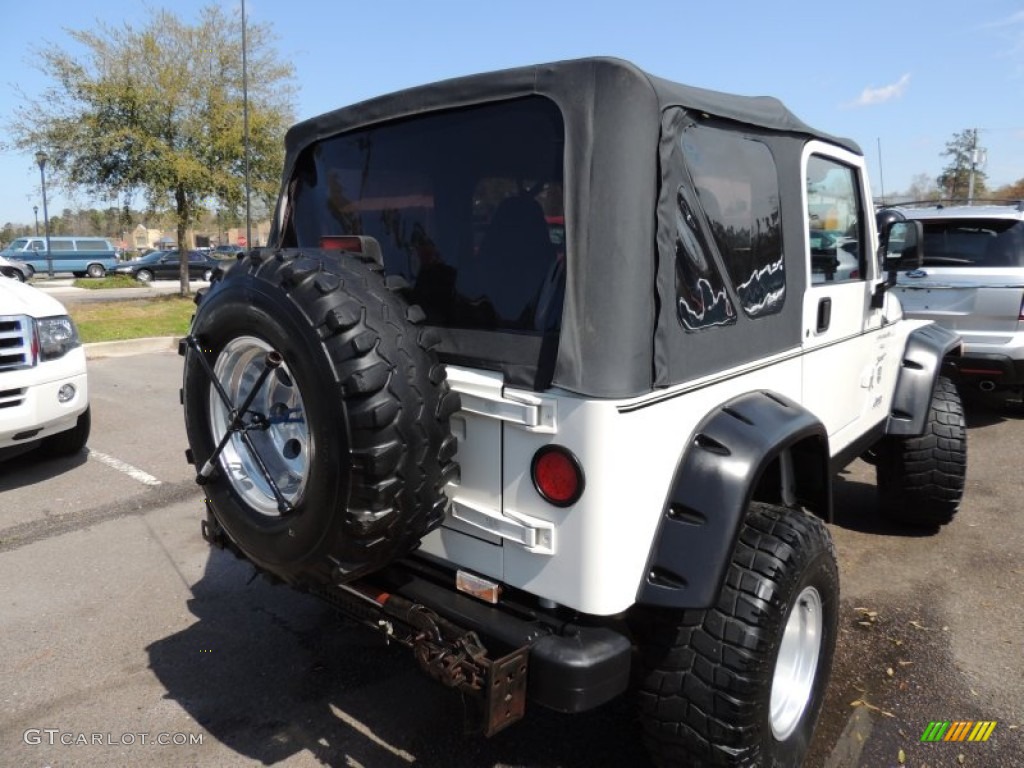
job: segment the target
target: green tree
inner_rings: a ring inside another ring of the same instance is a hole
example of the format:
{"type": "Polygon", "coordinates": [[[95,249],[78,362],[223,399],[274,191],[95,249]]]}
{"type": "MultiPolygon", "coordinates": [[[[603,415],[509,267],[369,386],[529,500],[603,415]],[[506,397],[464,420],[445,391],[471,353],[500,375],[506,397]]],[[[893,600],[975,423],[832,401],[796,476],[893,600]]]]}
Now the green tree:
{"type": "Polygon", "coordinates": [[[978,167],[977,156],[979,150],[977,129],[966,129],[955,134],[951,140],[946,142],[946,149],[942,152],[942,156],[950,158],[948,163],[936,180],[939,186],[949,199],[966,199],[969,193],[972,164],[974,168],[974,196],[983,196],[986,191],[986,173],[978,167]]]}
{"type": "MultiPolygon", "coordinates": [[[[191,26],[167,10],[152,10],[144,26],[99,24],[95,30],[68,30],[70,36],[85,52],[79,55],[53,47],[38,49],[39,69],[54,82],[39,98],[26,98],[13,123],[16,146],[29,153],[43,148],[49,156],[49,174],[69,188],[84,187],[92,196],[130,200],[134,194],[144,194],[149,210],[170,215],[176,228],[178,245],[185,246],[187,229],[199,219],[211,199],[227,209],[238,210],[244,203],[243,86],[241,32],[238,19],[229,19],[216,5],[202,9],[198,22],[191,26]]],[[[277,58],[269,25],[251,25],[246,28],[250,149],[249,160],[252,196],[269,206],[277,191],[283,159],[283,135],[293,116],[293,68],[277,58]]],[[[181,294],[188,295],[187,265],[182,264],[181,294]]]]}

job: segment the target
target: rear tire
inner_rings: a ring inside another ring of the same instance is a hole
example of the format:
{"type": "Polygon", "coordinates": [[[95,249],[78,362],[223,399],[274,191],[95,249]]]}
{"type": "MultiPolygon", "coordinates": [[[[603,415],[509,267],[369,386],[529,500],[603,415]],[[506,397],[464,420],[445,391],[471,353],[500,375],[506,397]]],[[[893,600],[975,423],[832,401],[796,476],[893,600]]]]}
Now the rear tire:
{"type": "Polygon", "coordinates": [[[73,455],[81,451],[86,445],[91,429],[91,409],[88,408],[79,416],[75,427],[48,437],[43,440],[39,448],[46,456],[57,457],[73,455]]]}
{"type": "Polygon", "coordinates": [[[826,691],[837,634],[839,596],[838,573],[831,537],[821,520],[806,513],[754,503],[743,525],[716,606],[707,610],[670,611],[645,609],[637,625],[644,675],[639,692],[639,706],[646,744],[657,766],[799,766],[807,750],[826,691]]]}
{"type": "Polygon", "coordinates": [[[959,393],[950,378],[939,376],[930,403],[924,435],[917,437],[886,437],[879,444],[876,454],[876,474],[881,510],[892,519],[915,526],[934,527],[950,524],[959,508],[965,487],[967,445],[965,419],[959,393]]]}
{"type": "MultiPolygon", "coordinates": [[[[282,364],[267,379],[249,412],[265,415],[265,426],[247,432],[291,509],[282,510],[253,453],[238,435],[231,437],[204,489],[212,512],[238,549],[261,567],[292,583],[338,584],[376,570],[415,547],[422,536],[440,523],[448,504],[443,489],[456,470],[448,417],[460,407],[457,395],[449,391],[444,368],[431,350],[433,332],[416,327],[424,315],[394,293],[402,287],[350,255],[255,252],[219,277],[203,295],[191,331],[236,408],[254,384],[268,352],[280,353],[282,364]]],[[[196,467],[202,468],[225,433],[229,417],[193,350],[186,354],[183,397],[186,427],[196,467]]]]}

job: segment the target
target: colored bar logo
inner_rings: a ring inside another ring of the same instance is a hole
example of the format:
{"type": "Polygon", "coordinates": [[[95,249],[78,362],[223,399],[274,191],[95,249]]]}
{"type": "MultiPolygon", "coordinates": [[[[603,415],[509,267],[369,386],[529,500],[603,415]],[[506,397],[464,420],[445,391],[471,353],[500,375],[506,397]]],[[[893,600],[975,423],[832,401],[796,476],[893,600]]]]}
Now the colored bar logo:
{"type": "Polygon", "coordinates": [[[987,741],[995,729],[998,721],[931,721],[920,737],[920,742],[937,742],[941,741],[962,742],[980,742],[987,741]]]}

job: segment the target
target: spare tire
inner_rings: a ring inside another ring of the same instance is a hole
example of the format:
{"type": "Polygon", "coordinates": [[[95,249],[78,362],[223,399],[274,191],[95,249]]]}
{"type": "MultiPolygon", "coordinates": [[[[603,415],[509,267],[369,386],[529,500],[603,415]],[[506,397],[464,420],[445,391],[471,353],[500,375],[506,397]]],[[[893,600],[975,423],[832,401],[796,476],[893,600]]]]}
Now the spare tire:
{"type": "Polygon", "coordinates": [[[200,469],[214,456],[205,485],[210,510],[233,543],[254,563],[291,583],[343,583],[378,569],[416,547],[421,537],[441,522],[448,504],[443,488],[458,470],[453,460],[456,445],[447,421],[460,405],[433,350],[437,332],[420,327],[424,313],[402,299],[406,284],[400,277],[384,277],[379,267],[354,254],[319,251],[255,251],[215,277],[211,288],[202,297],[190,331],[194,342],[186,352],[182,400],[192,461],[200,469]],[[230,431],[229,424],[271,358],[270,370],[243,418],[244,432],[230,431]],[[231,405],[227,407],[207,371],[211,369],[231,405]],[[214,458],[215,449],[224,440],[224,450],[214,458]]]}

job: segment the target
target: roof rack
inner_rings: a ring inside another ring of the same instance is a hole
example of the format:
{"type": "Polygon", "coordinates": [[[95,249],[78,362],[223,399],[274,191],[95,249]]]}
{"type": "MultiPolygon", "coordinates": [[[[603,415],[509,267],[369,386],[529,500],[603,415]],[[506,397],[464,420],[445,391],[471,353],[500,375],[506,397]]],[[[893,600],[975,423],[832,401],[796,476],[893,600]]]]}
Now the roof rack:
{"type": "Polygon", "coordinates": [[[962,207],[977,205],[1001,205],[1014,206],[1019,212],[1024,212],[1024,199],[976,198],[969,202],[962,198],[940,198],[928,200],[902,201],[875,205],[877,209],[887,208],[926,207],[944,208],[948,205],[962,207]]]}

